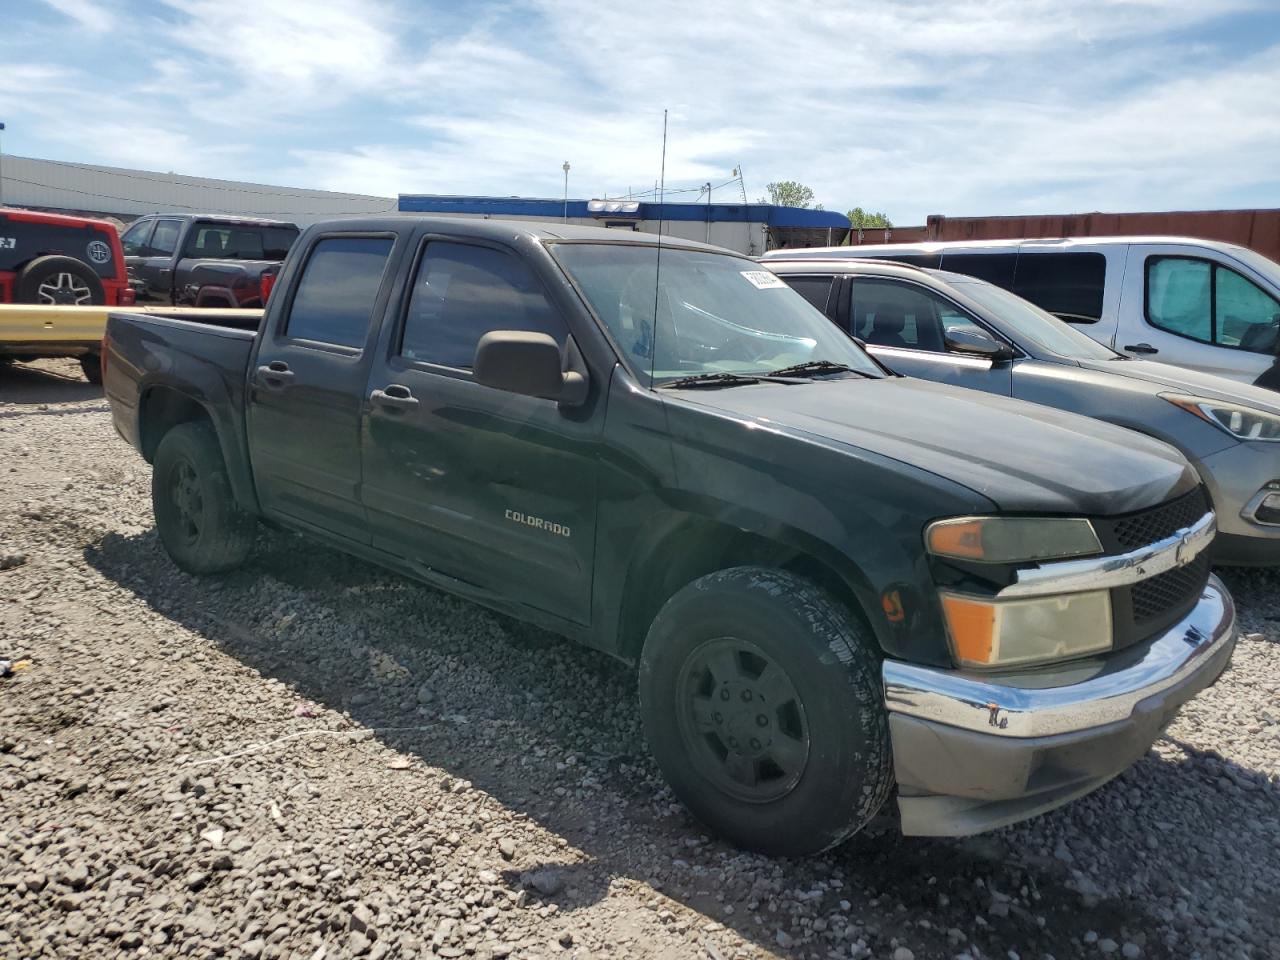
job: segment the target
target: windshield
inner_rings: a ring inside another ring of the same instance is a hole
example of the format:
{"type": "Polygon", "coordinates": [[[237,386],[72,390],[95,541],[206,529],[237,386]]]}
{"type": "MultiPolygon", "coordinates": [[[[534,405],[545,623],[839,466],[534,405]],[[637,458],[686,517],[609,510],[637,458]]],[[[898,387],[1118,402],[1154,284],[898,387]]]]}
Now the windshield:
{"type": "Polygon", "coordinates": [[[1073,360],[1108,360],[1119,355],[1070,325],[1019,296],[985,281],[957,276],[947,280],[963,293],[1013,329],[1017,335],[1060,357],[1073,360]]]}
{"type": "Polygon", "coordinates": [[[814,361],[828,361],[878,378],[884,374],[856,343],[778,277],[754,262],[732,255],[663,247],[659,269],[656,245],[561,243],[551,245],[555,256],[575,282],[641,379],[653,384],[705,374],[755,375],[814,361]]]}

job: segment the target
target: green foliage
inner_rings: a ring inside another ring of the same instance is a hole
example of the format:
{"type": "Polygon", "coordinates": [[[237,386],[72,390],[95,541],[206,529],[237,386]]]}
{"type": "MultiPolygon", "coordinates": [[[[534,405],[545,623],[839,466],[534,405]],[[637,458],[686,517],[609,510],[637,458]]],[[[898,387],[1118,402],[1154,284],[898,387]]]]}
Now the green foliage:
{"type": "MultiPolygon", "coordinates": [[[[812,189],[796,181],[769,182],[766,187],[769,196],[760,198],[757,202],[789,207],[810,208],[815,194],[812,189]]],[[[813,209],[822,209],[821,203],[813,209]]]]}
{"type": "Polygon", "coordinates": [[[860,207],[855,207],[847,213],[852,229],[892,228],[893,224],[884,213],[876,212],[868,213],[860,207]]]}

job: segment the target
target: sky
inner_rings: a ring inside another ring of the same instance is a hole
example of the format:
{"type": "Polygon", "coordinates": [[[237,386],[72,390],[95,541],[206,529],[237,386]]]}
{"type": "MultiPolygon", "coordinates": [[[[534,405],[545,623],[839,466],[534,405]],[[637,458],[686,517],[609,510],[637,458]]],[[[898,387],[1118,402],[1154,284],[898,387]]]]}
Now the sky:
{"type": "Polygon", "coordinates": [[[660,1],[626,4],[597,0],[432,2],[409,0],[0,0],[0,147],[11,154],[387,196],[408,193],[561,197],[567,159],[570,197],[615,196],[652,189],[662,166],[663,109],[670,111],[664,181],[672,199],[696,199],[699,185],[711,181],[714,201],[742,199],[732,171],[740,166],[748,200],[762,198],[770,181],[800,180],[828,210],[883,210],[897,225],[920,224],[928,214],[967,215],[1280,206],[1280,3],[1275,0],[916,0],[660,1]]]}

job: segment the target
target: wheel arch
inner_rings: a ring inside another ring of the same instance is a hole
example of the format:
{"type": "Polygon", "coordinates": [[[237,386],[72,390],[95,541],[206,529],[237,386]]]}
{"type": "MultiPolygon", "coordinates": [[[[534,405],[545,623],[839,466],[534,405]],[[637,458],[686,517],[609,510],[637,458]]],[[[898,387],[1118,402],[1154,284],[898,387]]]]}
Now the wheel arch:
{"type": "Polygon", "coordinates": [[[168,384],[155,384],[144,388],[139,399],[138,416],[139,449],[147,463],[154,463],[155,454],[164,435],[175,427],[185,423],[206,423],[213,429],[223,456],[231,486],[238,502],[246,509],[257,512],[257,502],[246,462],[234,442],[229,443],[226,428],[220,426],[210,407],[192,395],[168,384]]]}
{"type": "Polygon", "coordinates": [[[878,636],[872,616],[868,613],[874,593],[866,577],[852,562],[801,531],[788,529],[772,530],[769,535],[742,529],[707,517],[685,514],[669,518],[641,539],[628,566],[619,607],[615,653],[629,662],[637,662],[651,623],[667,600],[683,587],[706,574],[742,565],[773,567],[801,576],[823,588],[878,636]]]}

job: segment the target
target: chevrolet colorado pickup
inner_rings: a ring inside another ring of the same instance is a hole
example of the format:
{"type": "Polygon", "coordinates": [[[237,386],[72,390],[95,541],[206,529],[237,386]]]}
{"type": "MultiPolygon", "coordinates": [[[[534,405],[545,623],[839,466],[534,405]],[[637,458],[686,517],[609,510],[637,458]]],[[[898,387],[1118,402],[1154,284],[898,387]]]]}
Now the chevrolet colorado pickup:
{"type": "Polygon", "coordinates": [[[291,250],[259,326],[113,313],[104,339],[105,385],[116,429],[150,461],[156,530],[176,564],[195,573],[227,571],[249,556],[259,518],[302,532],[377,564],[548,628],[635,664],[648,745],[681,800],[710,827],[745,848],[792,856],[829,848],[864,825],[895,792],[905,834],[959,836],[1030,817],[1095,789],[1139,758],[1182,705],[1226,669],[1235,641],[1234,603],[1204,562],[1216,522],[1195,472],[1174,448],[1120,428],[1015,400],[889,374],[798,294],[752,261],[710,246],[566,225],[401,217],[315,224],[291,250]]]}
{"type": "Polygon", "coordinates": [[[260,308],[265,304],[279,267],[300,231],[295,224],[279,221],[207,215],[149,215],[134,222],[121,238],[130,281],[139,303],[219,308],[260,308]]]}

